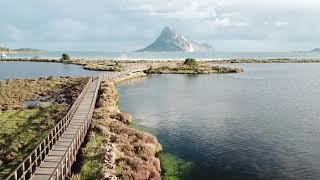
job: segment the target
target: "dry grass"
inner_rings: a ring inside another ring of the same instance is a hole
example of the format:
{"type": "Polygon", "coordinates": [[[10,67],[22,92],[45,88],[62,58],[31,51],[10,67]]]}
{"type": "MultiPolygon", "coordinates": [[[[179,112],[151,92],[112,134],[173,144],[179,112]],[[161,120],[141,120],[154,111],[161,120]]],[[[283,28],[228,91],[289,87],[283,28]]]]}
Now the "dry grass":
{"type": "Polygon", "coordinates": [[[17,109],[22,108],[25,101],[36,100],[55,102],[62,104],[62,103],[69,104],[74,101],[86,82],[88,78],[72,78],[64,77],[60,78],[50,77],[49,78],[29,79],[6,80],[0,81],[0,110],[17,109]]]}
{"type": "Polygon", "coordinates": [[[213,64],[209,65],[209,64],[204,65],[204,64],[200,62],[196,64],[198,65],[192,65],[192,66],[184,64],[185,63],[170,63],[156,64],[156,66],[152,65],[150,69],[146,71],[146,73],[151,74],[200,74],[219,73],[236,73],[243,72],[243,70],[239,68],[235,68],[218,66],[213,66],[213,64]]]}
{"type": "Polygon", "coordinates": [[[0,135],[0,179],[2,179],[28,155],[41,141],[45,137],[49,131],[66,113],[69,107],[76,98],[84,86],[87,80],[86,78],[42,78],[38,79],[12,80],[0,81],[0,135]],[[25,107],[24,103],[31,100],[35,100],[47,103],[47,105],[40,105],[29,107],[25,107]]]}

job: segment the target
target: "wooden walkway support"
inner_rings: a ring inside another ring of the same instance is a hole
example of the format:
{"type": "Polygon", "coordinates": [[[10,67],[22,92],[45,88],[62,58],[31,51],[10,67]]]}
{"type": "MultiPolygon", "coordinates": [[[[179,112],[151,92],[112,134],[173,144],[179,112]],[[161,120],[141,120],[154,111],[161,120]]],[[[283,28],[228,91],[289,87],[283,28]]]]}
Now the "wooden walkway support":
{"type": "Polygon", "coordinates": [[[72,164],[76,161],[76,156],[79,149],[84,140],[90,126],[91,120],[99,90],[101,81],[101,79],[112,79],[125,76],[131,73],[145,70],[149,67],[142,65],[135,65],[137,66],[132,66],[126,70],[121,72],[107,72],[102,74],[98,77],[91,77],[85,87],[69,110],[65,117],[55,126],[44,140],[5,180],[24,180],[28,179],[39,180],[63,180],[70,176],[72,164]]]}

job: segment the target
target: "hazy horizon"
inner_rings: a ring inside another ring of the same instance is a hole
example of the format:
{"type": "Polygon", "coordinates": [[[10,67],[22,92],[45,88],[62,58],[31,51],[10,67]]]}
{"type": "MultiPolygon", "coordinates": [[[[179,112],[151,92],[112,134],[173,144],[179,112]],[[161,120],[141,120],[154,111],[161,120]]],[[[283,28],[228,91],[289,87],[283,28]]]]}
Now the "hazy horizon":
{"type": "Polygon", "coordinates": [[[13,0],[0,2],[2,21],[0,25],[0,46],[7,46],[11,48],[19,48],[26,47],[42,49],[50,51],[91,51],[114,52],[130,52],[145,47],[155,40],[164,26],[168,26],[185,36],[197,42],[210,44],[215,51],[224,52],[287,52],[308,50],[319,47],[320,35],[320,25],[315,17],[320,17],[320,2],[315,0],[304,1],[300,0],[267,1],[263,0],[258,2],[250,0],[209,0],[195,1],[175,0],[164,3],[159,0],[129,0],[107,1],[97,0],[93,2],[82,0],[73,0],[65,1],[61,0],[41,1],[32,0],[28,1],[21,1],[13,0]]]}

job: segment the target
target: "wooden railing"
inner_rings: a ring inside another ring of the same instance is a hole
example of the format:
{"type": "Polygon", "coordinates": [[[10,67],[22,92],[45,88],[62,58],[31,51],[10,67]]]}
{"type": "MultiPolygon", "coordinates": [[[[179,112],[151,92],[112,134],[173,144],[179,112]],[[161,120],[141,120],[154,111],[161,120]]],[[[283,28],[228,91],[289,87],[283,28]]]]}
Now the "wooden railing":
{"type": "Polygon", "coordinates": [[[106,72],[101,74],[100,77],[103,79],[112,79],[118,77],[116,78],[120,77],[125,76],[128,74],[135,72],[145,71],[146,70],[150,68],[146,65],[142,64],[137,64],[129,66],[126,70],[119,72],[106,72]]]}
{"type": "Polygon", "coordinates": [[[100,77],[98,80],[98,84],[96,87],[93,100],[92,99],[89,112],[87,115],[85,120],[74,137],[72,143],[68,146],[67,150],[64,155],[59,164],[55,169],[53,174],[51,175],[49,179],[52,180],[58,180],[62,179],[62,180],[69,176],[70,176],[72,163],[73,164],[76,160],[76,156],[79,149],[84,141],[85,138],[88,130],[90,126],[91,121],[95,105],[95,102],[97,98],[100,85],[100,77]]]}
{"type": "Polygon", "coordinates": [[[90,78],[88,82],[82,91],[65,116],[49,133],[45,139],[41,142],[39,146],[35,148],[30,155],[26,157],[22,163],[5,179],[8,180],[21,180],[30,179],[33,174],[43,161],[53,147],[65,131],[69,125],[71,120],[84,97],[87,91],[91,84],[94,80],[98,79],[98,84],[95,90],[94,98],[91,103],[90,109],[83,124],[81,126],[76,134],[73,139],[73,141],[68,147],[62,159],[59,164],[55,169],[53,173],[50,178],[52,180],[57,180],[64,179],[68,176],[71,171],[71,167],[73,163],[76,159],[76,155],[86,135],[90,125],[94,109],[95,103],[102,78],[111,79],[124,76],[130,73],[147,70],[149,68],[145,65],[133,65],[128,68],[124,71],[120,72],[108,72],[103,74],[96,78],[90,78]]]}
{"type": "Polygon", "coordinates": [[[23,179],[21,180],[29,179],[33,174],[37,168],[45,158],[63,133],[66,129],[70,123],[71,118],[72,118],[76,111],[80,103],[82,102],[83,98],[87,91],[93,81],[93,78],[90,78],[80,94],[79,95],[67,113],[62,120],[60,120],[56,126],[51,130],[47,136],[31,153],[31,154],[26,157],[23,161],[6,179],[7,180],[18,180],[23,179]]]}

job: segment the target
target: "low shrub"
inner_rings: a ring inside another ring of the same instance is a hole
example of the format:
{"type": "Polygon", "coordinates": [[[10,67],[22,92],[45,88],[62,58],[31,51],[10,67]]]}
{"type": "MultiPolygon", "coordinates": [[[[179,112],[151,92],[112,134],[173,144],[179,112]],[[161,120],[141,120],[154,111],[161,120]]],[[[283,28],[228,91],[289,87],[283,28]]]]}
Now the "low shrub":
{"type": "Polygon", "coordinates": [[[196,59],[191,58],[187,58],[186,60],[185,58],[184,64],[190,66],[194,67],[198,66],[198,61],[197,63],[196,59]]]}
{"type": "Polygon", "coordinates": [[[71,60],[71,59],[69,55],[70,54],[64,53],[63,52],[61,60],[63,61],[67,61],[71,60]]]}

